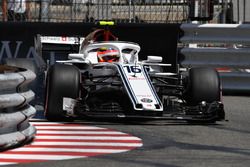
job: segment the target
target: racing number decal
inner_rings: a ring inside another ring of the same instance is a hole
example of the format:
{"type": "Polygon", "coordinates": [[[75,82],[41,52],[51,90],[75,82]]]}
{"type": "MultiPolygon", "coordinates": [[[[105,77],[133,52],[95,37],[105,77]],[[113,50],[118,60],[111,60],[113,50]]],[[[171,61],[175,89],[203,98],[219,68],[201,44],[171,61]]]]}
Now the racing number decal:
{"type": "Polygon", "coordinates": [[[141,73],[142,71],[140,68],[140,66],[136,66],[132,65],[133,66],[126,65],[124,66],[123,66],[127,71],[127,73],[141,73]]]}
{"type": "Polygon", "coordinates": [[[154,90],[153,86],[150,81],[144,69],[140,64],[136,65],[132,64],[117,64],[118,69],[122,79],[127,92],[130,98],[132,103],[135,110],[152,110],[156,111],[157,110],[162,111],[161,103],[159,100],[157,95],[154,90]],[[159,107],[158,108],[155,104],[159,105],[159,107]],[[137,105],[137,104],[141,104],[142,105],[137,105]]]}

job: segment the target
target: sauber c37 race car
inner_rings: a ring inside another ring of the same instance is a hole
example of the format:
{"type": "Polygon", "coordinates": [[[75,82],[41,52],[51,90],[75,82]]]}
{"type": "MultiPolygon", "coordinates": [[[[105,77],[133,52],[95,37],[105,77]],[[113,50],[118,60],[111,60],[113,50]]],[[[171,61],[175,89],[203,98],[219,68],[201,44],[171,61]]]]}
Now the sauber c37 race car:
{"type": "Polygon", "coordinates": [[[96,41],[93,33],[82,40],[78,40],[79,48],[79,52],[69,54],[67,60],[59,60],[48,68],[47,74],[46,85],[45,115],[48,120],[53,121],[64,121],[68,119],[76,118],[101,117],[110,118],[114,117],[119,118],[144,118],[155,119],[178,120],[186,120],[190,122],[194,121],[208,123],[219,121],[224,119],[225,115],[223,105],[221,101],[221,88],[219,75],[216,70],[209,68],[194,68],[183,70],[178,69],[176,73],[165,71],[165,68],[172,65],[162,63],[162,57],[156,56],[148,56],[146,60],[140,60],[139,53],[141,48],[137,43],[119,41],[113,38],[115,40],[108,40],[96,41]]]}

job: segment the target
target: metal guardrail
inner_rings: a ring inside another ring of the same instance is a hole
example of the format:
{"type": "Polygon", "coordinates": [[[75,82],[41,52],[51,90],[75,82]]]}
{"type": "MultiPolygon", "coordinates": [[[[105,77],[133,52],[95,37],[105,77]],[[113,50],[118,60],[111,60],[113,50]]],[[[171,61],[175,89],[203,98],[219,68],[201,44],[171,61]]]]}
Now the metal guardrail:
{"type": "Polygon", "coordinates": [[[224,94],[235,95],[233,94],[248,95],[250,94],[250,74],[245,72],[225,72],[227,73],[221,72],[220,75],[222,79],[222,83],[224,94]]]}
{"type": "Polygon", "coordinates": [[[31,90],[27,89],[28,84],[34,80],[36,76],[32,71],[20,68],[2,65],[0,65],[0,150],[4,150],[8,148],[16,146],[31,140],[34,136],[36,131],[34,126],[29,123],[29,119],[34,116],[36,112],[35,108],[28,104],[34,98],[34,94],[31,90]]]}
{"type": "Polygon", "coordinates": [[[242,68],[250,68],[250,48],[219,48],[206,47],[202,48],[184,48],[181,50],[181,54],[185,56],[184,57],[181,63],[184,66],[205,66],[207,65],[215,67],[221,67],[242,68]]]}
{"type": "Polygon", "coordinates": [[[182,24],[181,29],[185,34],[180,38],[180,42],[185,46],[180,50],[180,56],[179,60],[181,65],[185,67],[194,67],[199,66],[218,67],[227,68],[232,72],[224,72],[220,73],[222,80],[222,86],[224,93],[237,93],[250,94],[250,73],[244,71],[250,67],[250,24],[182,24]]]}
{"type": "Polygon", "coordinates": [[[214,43],[227,45],[230,44],[250,44],[250,36],[249,32],[250,28],[250,24],[183,24],[182,23],[181,28],[184,32],[184,36],[180,39],[182,43],[196,43],[194,44],[205,43],[212,44],[214,43]]]}

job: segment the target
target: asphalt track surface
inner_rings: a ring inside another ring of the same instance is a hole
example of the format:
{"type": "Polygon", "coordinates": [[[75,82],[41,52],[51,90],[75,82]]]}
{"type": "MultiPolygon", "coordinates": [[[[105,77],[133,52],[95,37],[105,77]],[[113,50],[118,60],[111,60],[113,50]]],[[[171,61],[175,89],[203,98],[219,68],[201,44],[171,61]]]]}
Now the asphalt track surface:
{"type": "Polygon", "coordinates": [[[88,125],[92,125],[100,127],[115,129],[138,137],[142,139],[143,146],[131,151],[123,153],[105,155],[88,158],[83,158],[70,160],[52,161],[14,165],[9,166],[28,167],[43,167],[47,166],[54,167],[95,167],[99,166],[104,167],[147,167],[147,166],[162,167],[245,167],[250,166],[250,97],[245,97],[225,96],[224,101],[227,121],[218,123],[214,125],[193,125],[177,122],[155,122],[133,123],[128,124],[109,122],[99,122],[89,121],[85,123],[88,125]]]}

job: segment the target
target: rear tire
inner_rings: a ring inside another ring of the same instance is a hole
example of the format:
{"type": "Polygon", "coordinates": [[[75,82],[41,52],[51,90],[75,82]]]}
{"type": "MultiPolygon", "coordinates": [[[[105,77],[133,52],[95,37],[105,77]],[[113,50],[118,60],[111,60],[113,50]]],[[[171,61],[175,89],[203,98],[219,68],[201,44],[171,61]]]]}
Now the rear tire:
{"type": "Polygon", "coordinates": [[[47,77],[45,107],[45,117],[50,121],[69,121],[69,117],[68,119],[65,114],[66,113],[63,109],[63,98],[66,97],[75,99],[79,97],[80,87],[80,71],[74,66],[72,65],[56,64],[52,66],[51,66],[48,72],[47,77]]]}
{"type": "Polygon", "coordinates": [[[209,68],[204,68],[200,67],[202,68],[194,68],[190,69],[189,73],[187,90],[186,99],[187,102],[192,105],[196,105],[203,101],[205,101],[208,103],[221,100],[221,88],[220,79],[218,73],[215,69],[209,68]]]}

